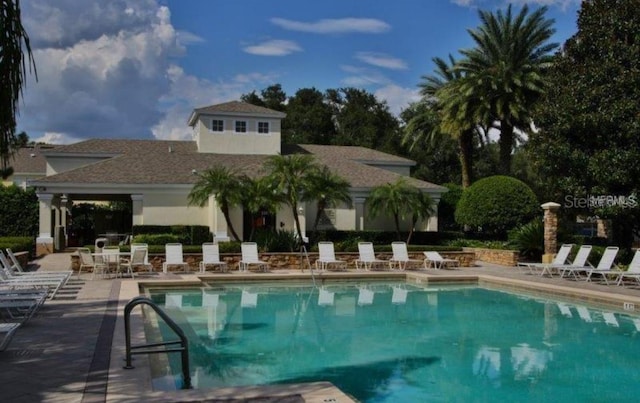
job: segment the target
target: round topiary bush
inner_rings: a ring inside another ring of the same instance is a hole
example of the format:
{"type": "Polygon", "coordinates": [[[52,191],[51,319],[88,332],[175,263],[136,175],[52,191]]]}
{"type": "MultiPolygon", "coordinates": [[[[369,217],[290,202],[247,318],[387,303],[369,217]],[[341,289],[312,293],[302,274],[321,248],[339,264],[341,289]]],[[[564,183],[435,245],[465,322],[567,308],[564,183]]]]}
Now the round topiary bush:
{"type": "Polygon", "coordinates": [[[457,223],[479,229],[484,233],[505,236],[507,232],[515,227],[531,220],[540,212],[539,202],[530,187],[523,182],[515,178],[506,176],[492,176],[477,181],[464,191],[456,208],[455,217],[457,223]]]}

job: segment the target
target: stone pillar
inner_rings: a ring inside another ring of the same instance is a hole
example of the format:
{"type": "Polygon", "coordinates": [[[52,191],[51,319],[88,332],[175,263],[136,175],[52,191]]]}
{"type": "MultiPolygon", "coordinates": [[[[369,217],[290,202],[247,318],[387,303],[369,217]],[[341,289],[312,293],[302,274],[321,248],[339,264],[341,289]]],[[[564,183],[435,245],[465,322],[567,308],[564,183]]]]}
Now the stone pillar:
{"type": "Polygon", "coordinates": [[[298,214],[298,218],[300,226],[302,238],[302,242],[307,243],[308,243],[308,239],[306,236],[306,219],[305,210],[303,206],[299,205],[297,210],[298,214]]]}
{"type": "Polygon", "coordinates": [[[597,228],[597,232],[596,236],[600,238],[604,238],[608,240],[612,240],[612,233],[611,229],[612,225],[612,221],[607,219],[597,218],[596,222],[597,228]]]}
{"type": "Polygon", "coordinates": [[[54,242],[51,231],[52,231],[52,206],[53,194],[47,193],[37,193],[39,204],[39,235],[36,239],[36,255],[39,256],[51,253],[53,253],[54,248],[53,247],[54,242]]]}
{"type": "Polygon", "coordinates": [[[544,211],[544,253],[542,259],[542,263],[551,263],[558,249],[557,244],[558,218],[557,214],[561,205],[553,202],[550,202],[540,205],[544,211]]]}

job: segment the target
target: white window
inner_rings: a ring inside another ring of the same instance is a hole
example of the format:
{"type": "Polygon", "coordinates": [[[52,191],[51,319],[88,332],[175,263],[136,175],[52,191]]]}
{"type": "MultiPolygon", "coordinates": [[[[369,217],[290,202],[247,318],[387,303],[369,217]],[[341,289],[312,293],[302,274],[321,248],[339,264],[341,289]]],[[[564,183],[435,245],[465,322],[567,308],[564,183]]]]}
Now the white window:
{"type": "Polygon", "coordinates": [[[222,120],[213,119],[211,123],[211,131],[218,132],[223,132],[224,130],[224,121],[222,120]]]}
{"type": "Polygon", "coordinates": [[[270,131],[269,122],[258,121],[258,133],[261,134],[269,134],[270,131]]]}
{"type": "Polygon", "coordinates": [[[235,132],[238,133],[246,133],[247,131],[247,122],[245,121],[235,121],[235,132]]]}

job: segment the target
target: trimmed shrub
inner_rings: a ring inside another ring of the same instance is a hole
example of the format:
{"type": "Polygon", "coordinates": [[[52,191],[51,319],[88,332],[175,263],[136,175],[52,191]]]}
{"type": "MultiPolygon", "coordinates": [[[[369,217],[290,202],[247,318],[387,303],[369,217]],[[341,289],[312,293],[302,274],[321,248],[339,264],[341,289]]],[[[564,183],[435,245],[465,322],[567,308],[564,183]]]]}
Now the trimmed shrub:
{"type": "Polygon", "coordinates": [[[528,259],[539,261],[544,251],[544,225],[542,220],[536,219],[515,229],[509,233],[509,241],[519,250],[520,254],[528,259]]]}
{"type": "Polygon", "coordinates": [[[0,249],[5,250],[9,248],[14,252],[19,252],[26,251],[31,253],[34,249],[35,245],[35,238],[31,237],[21,237],[16,236],[12,237],[0,237],[0,249]]]}
{"type": "Polygon", "coordinates": [[[31,188],[26,191],[15,185],[9,186],[0,186],[0,236],[29,236],[36,237],[38,233],[39,218],[38,201],[35,190],[31,188]]]}
{"type": "Polygon", "coordinates": [[[500,237],[505,237],[508,230],[531,220],[540,213],[539,203],[534,193],[528,185],[518,179],[506,176],[492,176],[477,181],[464,191],[456,209],[455,217],[457,222],[462,225],[467,225],[478,229],[482,232],[500,237]]]}
{"type": "Polygon", "coordinates": [[[149,245],[164,245],[168,243],[183,243],[181,239],[177,235],[171,234],[139,234],[134,237],[133,243],[146,243],[149,245]]]}
{"type": "Polygon", "coordinates": [[[142,241],[138,241],[138,236],[147,235],[170,234],[177,237],[178,241],[171,241],[174,242],[179,242],[188,245],[200,245],[206,242],[211,242],[213,238],[208,226],[196,225],[175,225],[171,226],[163,225],[136,225],[131,229],[136,242],[144,242],[142,241]]]}

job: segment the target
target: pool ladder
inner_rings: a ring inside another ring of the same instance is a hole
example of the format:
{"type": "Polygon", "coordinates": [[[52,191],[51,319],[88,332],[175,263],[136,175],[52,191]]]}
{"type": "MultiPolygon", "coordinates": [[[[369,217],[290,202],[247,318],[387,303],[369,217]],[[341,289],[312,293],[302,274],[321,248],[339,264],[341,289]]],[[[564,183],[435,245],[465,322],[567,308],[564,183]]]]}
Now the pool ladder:
{"type": "Polygon", "coordinates": [[[183,380],[183,385],[182,389],[191,389],[191,380],[189,367],[188,346],[188,341],[182,329],[155,303],[147,297],[140,296],[132,299],[127,303],[124,309],[125,332],[126,344],[126,362],[125,369],[130,369],[134,368],[131,363],[133,354],[147,354],[162,353],[181,352],[181,357],[183,380]],[[136,306],[141,304],[148,305],[158,314],[180,339],[161,343],[153,343],[135,346],[131,346],[130,316],[132,309],[136,306]],[[179,344],[179,347],[168,347],[174,346],[179,344]],[[158,347],[167,347],[162,349],[158,347]]]}

